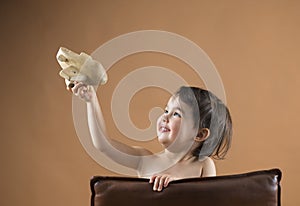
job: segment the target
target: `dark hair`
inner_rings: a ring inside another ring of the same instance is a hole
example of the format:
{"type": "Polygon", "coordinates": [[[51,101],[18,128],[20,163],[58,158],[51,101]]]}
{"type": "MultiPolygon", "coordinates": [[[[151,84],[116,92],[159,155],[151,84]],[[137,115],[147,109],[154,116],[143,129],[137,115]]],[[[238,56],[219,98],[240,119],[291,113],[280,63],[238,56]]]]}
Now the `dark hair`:
{"type": "Polygon", "coordinates": [[[198,127],[199,129],[206,128],[210,129],[210,134],[208,138],[197,148],[193,151],[193,155],[202,158],[200,157],[210,156],[216,159],[224,159],[225,156],[230,148],[232,135],[232,122],[229,110],[222,101],[211,92],[207,90],[195,87],[181,87],[175,94],[175,96],[178,96],[180,100],[192,107],[193,112],[193,116],[195,124],[194,127],[198,127]]]}

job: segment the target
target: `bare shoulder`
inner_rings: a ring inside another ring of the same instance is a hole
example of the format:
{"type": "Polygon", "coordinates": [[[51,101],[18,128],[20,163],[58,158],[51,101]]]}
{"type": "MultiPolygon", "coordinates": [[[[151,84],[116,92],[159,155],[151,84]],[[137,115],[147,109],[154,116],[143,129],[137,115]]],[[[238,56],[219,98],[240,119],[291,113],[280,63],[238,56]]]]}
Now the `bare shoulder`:
{"type": "Polygon", "coordinates": [[[208,157],[206,157],[202,162],[202,164],[205,166],[209,166],[207,167],[211,166],[215,166],[215,164],[212,158],[208,157]]]}
{"type": "Polygon", "coordinates": [[[209,157],[205,158],[205,159],[201,161],[202,167],[201,177],[217,176],[216,175],[216,170],[214,161],[209,157]]]}

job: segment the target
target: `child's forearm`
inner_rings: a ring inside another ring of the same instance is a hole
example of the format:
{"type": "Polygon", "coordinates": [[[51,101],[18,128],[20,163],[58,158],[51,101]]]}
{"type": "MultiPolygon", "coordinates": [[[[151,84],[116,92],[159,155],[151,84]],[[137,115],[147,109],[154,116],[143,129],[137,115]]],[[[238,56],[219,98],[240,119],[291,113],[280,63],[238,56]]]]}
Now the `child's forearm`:
{"type": "Polygon", "coordinates": [[[138,155],[138,151],[132,147],[112,139],[107,135],[103,115],[95,92],[94,95],[88,103],[87,101],[87,111],[88,125],[93,145],[100,151],[102,152],[114,161],[124,166],[131,167],[129,168],[137,169],[139,164],[140,158],[138,155]]]}
{"type": "Polygon", "coordinates": [[[104,152],[107,147],[108,139],[106,132],[105,124],[104,120],[100,106],[96,97],[93,97],[90,102],[87,102],[87,109],[88,125],[92,140],[93,144],[96,148],[102,152],[104,152]]]}

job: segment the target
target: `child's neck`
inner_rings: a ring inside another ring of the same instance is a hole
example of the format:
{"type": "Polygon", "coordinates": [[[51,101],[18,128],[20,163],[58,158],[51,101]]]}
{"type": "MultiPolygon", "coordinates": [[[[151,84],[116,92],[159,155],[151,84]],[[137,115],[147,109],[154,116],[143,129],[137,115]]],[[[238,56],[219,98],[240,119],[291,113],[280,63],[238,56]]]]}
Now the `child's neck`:
{"type": "Polygon", "coordinates": [[[195,160],[195,156],[191,153],[190,152],[188,153],[184,156],[183,155],[182,159],[179,160],[179,162],[180,162],[194,161],[195,160]]]}
{"type": "Polygon", "coordinates": [[[195,157],[192,152],[197,146],[198,148],[198,144],[194,144],[187,150],[180,150],[183,152],[176,152],[169,150],[166,148],[164,153],[165,157],[172,160],[176,160],[176,162],[182,162],[186,161],[195,160],[195,157]]]}
{"type": "Polygon", "coordinates": [[[165,149],[164,153],[164,157],[170,160],[170,161],[181,162],[187,161],[194,160],[195,156],[193,156],[193,155],[190,151],[186,152],[187,151],[179,152],[173,152],[167,149],[165,149]]]}

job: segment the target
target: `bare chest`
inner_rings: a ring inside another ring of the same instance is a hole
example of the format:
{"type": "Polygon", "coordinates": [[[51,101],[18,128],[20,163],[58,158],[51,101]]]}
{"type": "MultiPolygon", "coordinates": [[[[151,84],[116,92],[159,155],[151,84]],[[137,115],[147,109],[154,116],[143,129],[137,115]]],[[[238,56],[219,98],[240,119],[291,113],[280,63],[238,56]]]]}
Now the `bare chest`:
{"type": "Polygon", "coordinates": [[[190,163],[182,162],[176,163],[176,164],[164,171],[162,173],[171,175],[177,179],[188,178],[201,177],[202,171],[203,166],[202,166],[201,162],[197,161],[193,162],[188,162],[190,163]]]}

